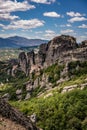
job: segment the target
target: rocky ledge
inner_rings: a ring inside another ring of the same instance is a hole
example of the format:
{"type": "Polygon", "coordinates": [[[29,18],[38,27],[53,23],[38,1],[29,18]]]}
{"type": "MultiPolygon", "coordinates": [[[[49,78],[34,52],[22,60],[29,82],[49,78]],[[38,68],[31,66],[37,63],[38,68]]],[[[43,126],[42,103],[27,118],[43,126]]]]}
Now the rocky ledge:
{"type": "Polygon", "coordinates": [[[22,126],[27,130],[39,130],[31,121],[30,119],[25,116],[20,112],[16,109],[15,109],[9,104],[4,100],[0,98],[0,116],[4,117],[11,120],[11,121],[16,122],[16,123],[21,125],[22,126]]]}

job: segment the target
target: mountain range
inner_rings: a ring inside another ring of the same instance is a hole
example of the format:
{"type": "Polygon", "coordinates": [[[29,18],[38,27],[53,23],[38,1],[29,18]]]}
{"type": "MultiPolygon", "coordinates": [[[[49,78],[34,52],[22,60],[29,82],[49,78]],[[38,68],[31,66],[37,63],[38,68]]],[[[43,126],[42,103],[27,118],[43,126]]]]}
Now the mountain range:
{"type": "Polygon", "coordinates": [[[0,48],[4,48],[8,47],[9,48],[13,48],[26,47],[32,46],[39,45],[43,43],[47,43],[48,41],[47,40],[37,39],[30,39],[18,36],[13,36],[15,37],[1,38],[0,39],[0,48]]]}

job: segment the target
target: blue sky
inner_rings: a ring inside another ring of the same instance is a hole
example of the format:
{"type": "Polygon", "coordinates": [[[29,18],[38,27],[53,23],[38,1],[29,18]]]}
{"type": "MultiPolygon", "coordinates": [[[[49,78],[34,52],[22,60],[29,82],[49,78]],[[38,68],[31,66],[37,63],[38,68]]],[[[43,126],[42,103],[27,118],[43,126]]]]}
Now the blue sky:
{"type": "Polygon", "coordinates": [[[33,38],[47,39],[49,40],[56,36],[63,34],[68,35],[70,35],[76,37],[78,42],[87,39],[87,0],[0,0],[0,37],[7,37],[16,35],[35,39],[33,38]]]}

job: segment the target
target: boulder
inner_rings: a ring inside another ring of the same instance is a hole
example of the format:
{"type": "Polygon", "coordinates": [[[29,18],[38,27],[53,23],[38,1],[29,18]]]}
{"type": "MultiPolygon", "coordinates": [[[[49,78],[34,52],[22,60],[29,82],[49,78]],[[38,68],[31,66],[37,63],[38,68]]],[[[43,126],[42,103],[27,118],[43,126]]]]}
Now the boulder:
{"type": "Polygon", "coordinates": [[[30,99],[31,95],[30,93],[27,93],[25,99],[26,100],[30,99]]]}
{"type": "Polygon", "coordinates": [[[16,92],[17,98],[18,100],[22,100],[22,89],[17,89],[16,92]]]}
{"type": "Polygon", "coordinates": [[[2,97],[2,98],[7,101],[11,98],[10,97],[9,93],[5,93],[2,97]]]}
{"type": "Polygon", "coordinates": [[[36,114],[34,113],[30,116],[30,120],[34,123],[36,123],[36,114]]]}
{"type": "Polygon", "coordinates": [[[22,89],[17,89],[16,91],[16,95],[18,95],[22,94],[22,89]]]}
{"type": "Polygon", "coordinates": [[[82,41],[83,42],[79,45],[82,47],[87,47],[87,40],[86,40],[82,41]]]}

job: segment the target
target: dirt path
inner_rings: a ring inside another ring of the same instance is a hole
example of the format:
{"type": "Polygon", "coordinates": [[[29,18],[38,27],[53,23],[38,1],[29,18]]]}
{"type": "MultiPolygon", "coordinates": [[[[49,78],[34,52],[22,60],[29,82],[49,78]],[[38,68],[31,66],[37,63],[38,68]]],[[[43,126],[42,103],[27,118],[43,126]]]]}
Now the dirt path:
{"type": "Polygon", "coordinates": [[[26,130],[24,127],[18,124],[17,123],[5,118],[0,115],[0,130],[26,130]]]}

